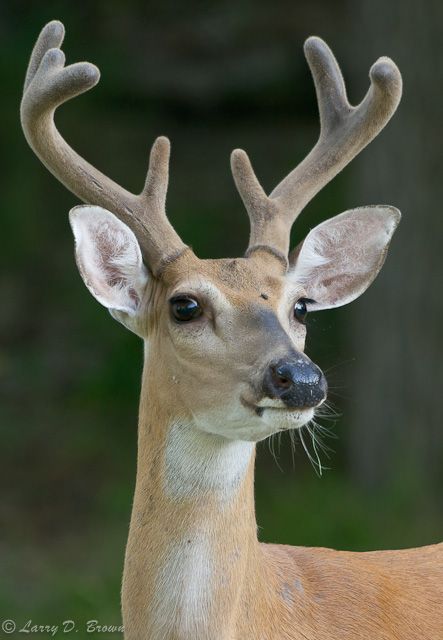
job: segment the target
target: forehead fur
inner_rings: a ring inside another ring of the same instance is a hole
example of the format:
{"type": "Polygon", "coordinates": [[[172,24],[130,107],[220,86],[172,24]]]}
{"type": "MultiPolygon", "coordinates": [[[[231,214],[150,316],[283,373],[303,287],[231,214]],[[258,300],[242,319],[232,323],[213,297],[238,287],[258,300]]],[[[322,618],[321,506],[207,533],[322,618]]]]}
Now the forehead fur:
{"type": "Polygon", "coordinates": [[[193,282],[202,282],[206,279],[217,286],[220,292],[229,300],[241,306],[242,302],[258,299],[268,300],[272,303],[277,301],[281,294],[285,281],[280,269],[276,268],[275,261],[257,260],[251,258],[215,259],[201,260],[192,255],[187,255],[168,266],[162,277],[163,282],[170,288],[180,287],[180,283],[193,282]]]}

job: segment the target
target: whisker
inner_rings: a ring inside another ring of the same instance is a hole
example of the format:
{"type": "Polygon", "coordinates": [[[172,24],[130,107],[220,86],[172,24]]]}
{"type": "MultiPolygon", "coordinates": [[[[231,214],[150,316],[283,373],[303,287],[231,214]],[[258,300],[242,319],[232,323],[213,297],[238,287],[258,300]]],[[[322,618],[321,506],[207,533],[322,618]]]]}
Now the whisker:
{"type": "Polygon", "coordinates": [[[328,387],[328,395],[331,396],[344,400],[348,401],[350,400],[350,396],[348,396],[340,394],[333,390],[335,388],[333,387],[328,387]]]}
{"type": "Polygon", "coordinates": [[[338,368],[356,361],[355,357],[337,363],[333,365],[332,365],[326,369],[324,369],[324,373],[327,374],[338,369],[338,368]]]}
{"type": "MultiPolygon", "coordinates": [[[[310,424],[306,425],[308,432],[311,436],[312,443],[314,452],[318,463],[319,468],[320,476],[322,475],[322,465],[320,457],[317,448],[317,440],[315,434],[315,430],[314,432],[315,427],[313,425],[312,431],[310,428],[310,424]]],[[[319,439],[318,443],[320,447],[327,457],[329,460],[329,456],[328,454],[325,450],[323,444],[319,439]]]]}
{"type": "MultiPolygon", "coordinates": [[[[332,431],[332,429],[320,424],[316,422],[315,421],[315,426],[322,436],[334,439],[338,439],[338,435],[332,431]]],[[[310,421],[314,423],[314,420],[310,421]]]]}
{"type": "Polygon", "coordinates": [[[277,456],[275,452],[275,435],[277,434],[273,433],[267,440],[268,444],[268,448],[279,470],[283,473],[283,470],[278,460],[277,456]]]}
{"type": "Polygon", "coordinates": [[[306,454],[314,469],[317,475],[320,477],[322,476],[322,468],[321,461],[316,453],[317,460],[314,460],[304,440],[303,435],[303,426],[298,432],[301,442],[306,454]]]}
{"type": "Polygon", "coordinates": [[[295,468],[295,434],[293,429],[290,429],[289,432],[290,441],[291,445],[291,452],[292,464],[294,470],[295,468]]]}
{"type": "Polygon", "coordinates": [[[329,407],[324,407],[322,406],[315,410],[315,415],[326,419],[331,420],[337,421],[342,415],[341,412],[338,412],[328,408],[329,407]]]}
{"type": "Polygon", "coordinates": [[[321,429],[321,425],[312,420],[310,425],[312,425],[312,429],[309,428],[309,425],[307,425],[309,431],[313,439],[323,452],[329,460],[330,458],[329,453],[334,453],[334,450],[323,442],[320,435],[315,433],[317,428],[320,431],[322,436],[328,437],[332,435],[328,432],[323,433],[321,429]]]}
{"type": "Polygon", "coordinates": [[[319,407],[315,411],[315,418],[319,417],[323,419],[331,421],[335,423],[337,419],[341,417],[341,413],[330,401],[326,401],[319,407]]]}

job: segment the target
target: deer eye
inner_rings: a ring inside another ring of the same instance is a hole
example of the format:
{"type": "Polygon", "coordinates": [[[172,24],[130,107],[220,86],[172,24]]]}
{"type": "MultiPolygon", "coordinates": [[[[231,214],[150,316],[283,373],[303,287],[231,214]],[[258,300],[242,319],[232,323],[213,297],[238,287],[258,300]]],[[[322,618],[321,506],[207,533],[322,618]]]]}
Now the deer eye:
{"type": "Polygon", "coordinates": [[[296,320],[303,324],[307,323],[306,322],[306,319],[308,312],[306,304],[306,299],[302,298],[301,298],[295,303],[294,308],[294,316],[296,320]]]}
{"type": "Polygon", "coordinates": [[[202,309],[198,301],[193,298],[186,296],[178,296],[171,299],[170,302],[172,314],[175,319],[180,322],[188,322],[196,319],[202,315],[202,309]]]}

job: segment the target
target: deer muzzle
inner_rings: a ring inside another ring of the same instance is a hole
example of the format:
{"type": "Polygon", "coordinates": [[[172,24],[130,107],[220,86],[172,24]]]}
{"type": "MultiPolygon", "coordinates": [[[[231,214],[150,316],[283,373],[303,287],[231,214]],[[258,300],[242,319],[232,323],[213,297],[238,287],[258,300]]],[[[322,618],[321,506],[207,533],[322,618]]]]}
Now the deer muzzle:
{"type": "Polygon", "coordinates": [[[322,370],[303,354],[298,354],[277,361],[270,364],[265,373],[263,385],[264,395],[272,399],[279,399],[289,408],[312,408],[318,406],[326,399],[327,391],[327,382],[322,370]]]}

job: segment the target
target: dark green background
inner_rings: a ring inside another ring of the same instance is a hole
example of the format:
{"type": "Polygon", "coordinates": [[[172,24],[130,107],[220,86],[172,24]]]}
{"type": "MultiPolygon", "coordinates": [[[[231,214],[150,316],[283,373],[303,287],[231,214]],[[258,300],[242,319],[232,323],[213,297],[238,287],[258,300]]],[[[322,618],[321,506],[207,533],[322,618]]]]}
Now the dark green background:
{"type": "Polygon", "coordinates": [[[336,451],[322,461],[329,469],[319,479],[298,442],[292,459],[289,437],[259,446],[257,476],[257,509],[261,540],[361,550],[427,544],[443,539],[441,390],[442,266],[441,157],[442,63],[441,28],[443,11],[439,2],[324,1],[226,2],[51,2],[5,2],[0,10],[1,62],[0,125],[1,129],[0,428],[2,459],[0,617],[54,624],[70,617],[80,625],[92,617],[105,624],[118,623],[120,579],[134,483],[137,409],[142,353],[141,342],[118,325],[88,294],[75,268],[67,212],[77,202],[32,156],[19,127],[18,109],[27,60],[38,31],[49,19],[60,18],[68,29],[64,48],[69,62],[88,59],[103,71],[99,87],[60,109],[56,121],[66,137],[89,160],[130,190],[141,189],[153,137],[164,133],[173,140],[168,213],[180,234],[202,258],[241,255],[247,243],[248,221],[230,175],[229,154],[233,147],[246,147],[268,192],[309,150],[319,130],[313,86],[302,52],[303,39],[314,33],[326,38],[342,65],[352,102],[359,102],[367,88],[369,67],[379,55],[389,55],[401,66],[406,91],[399,112],[378,139],[308,206],[292,233],[294,244],[317,222],[353,206],[383,201],[400,207],[405,214],[382,274],[364,297],[349,307],[311,316],[307,352],[327,371],[333,404],[342,417],[328,425],[336,437],[325,442],[336,451]]]}

